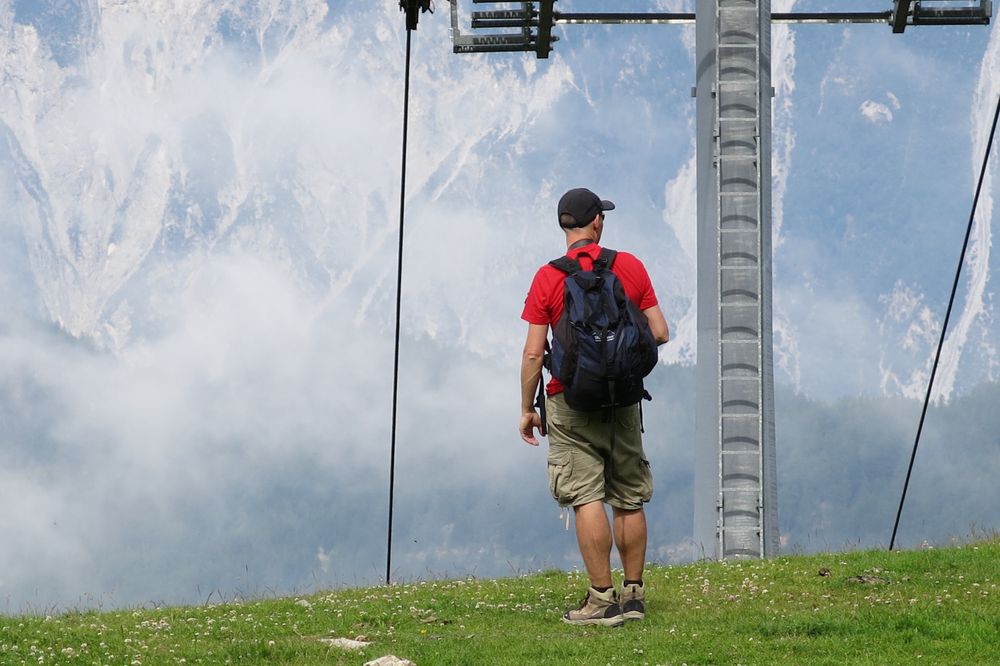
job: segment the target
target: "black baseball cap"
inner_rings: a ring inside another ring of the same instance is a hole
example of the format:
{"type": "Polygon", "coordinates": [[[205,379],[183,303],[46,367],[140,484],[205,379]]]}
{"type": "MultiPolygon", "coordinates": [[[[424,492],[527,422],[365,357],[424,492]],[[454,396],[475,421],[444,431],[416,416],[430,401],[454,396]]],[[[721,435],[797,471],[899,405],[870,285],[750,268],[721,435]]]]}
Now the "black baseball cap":
{"type": "Polygon", "coordinates": [[[560,226],[567,228],[578,228],[583,227],[590,223],[599,212],[615,209],[615,204],[610,201],[601,199],[593,192],[585,188],[576,188],[568,191],[562,196],[558,204],[558,213],[560,220],[560,226]],[[568,214],[576,221],[576,225],[564,225],[561,220],[563,214],[568,214]]]}

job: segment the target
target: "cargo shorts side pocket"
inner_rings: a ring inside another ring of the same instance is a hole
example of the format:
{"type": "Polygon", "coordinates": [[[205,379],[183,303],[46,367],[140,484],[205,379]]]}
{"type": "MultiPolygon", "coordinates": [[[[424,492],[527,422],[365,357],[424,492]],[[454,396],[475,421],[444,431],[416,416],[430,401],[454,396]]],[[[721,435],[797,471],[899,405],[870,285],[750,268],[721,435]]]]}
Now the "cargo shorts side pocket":
{"type": "Polygon", "coordinates": [[[638,497],[642,503],[647,503],[651,500],[653,493],[653,480],[650,463],[647,458],[643,456],[640,463],[640,479],[637,490],[638,497]]]}
{"type": "Polygon", "coordinates": [[[569,506],[573,501],[573,489],[571,483],[573,465],[571,452],[567,450],[550,450],[548,460],[548,479],[550,492],[553,498],[562,506],[569,506]]]}

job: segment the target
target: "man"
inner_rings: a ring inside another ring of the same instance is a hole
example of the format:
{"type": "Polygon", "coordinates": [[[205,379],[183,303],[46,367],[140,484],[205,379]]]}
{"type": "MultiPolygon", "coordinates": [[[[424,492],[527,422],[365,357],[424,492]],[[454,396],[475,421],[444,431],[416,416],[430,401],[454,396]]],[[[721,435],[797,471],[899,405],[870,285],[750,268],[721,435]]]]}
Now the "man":
{"type": "MultiPolygon", "coordinates": [[[[561,506],[573,506],[578,544],[591,583],[581,607],[566,612],[562,619],[569,624],[621,625],[625,619],[643,619],[645,595],[642,580],[647,534],[643,505],[652,495],[652,477],[642,448],[638,404],[614,409],[615,425],[604,411],[582,412],[569,408],[562,394],[563,386],[554,377],[546,387],[546,416],[549,441],[548,469],[550,490],[561,506]],[[616,593],[611,576],[610,555],[613,540],[623,564],[625,577],[621,597],[616,593]],[[603,504],[610,504],[613,512],[613,531],[603,504]]],[[[521,414],[519,428],[523,441],[537,447],[538,443],[534,430],[543,424],[534,404],[541,373],[548,330],[562,315],[564,273],[548,264],[537,270],[521,316],[529,325],[521,366],[521,414]]],[[[606,212],[616,207],[584,187],[568,191],[558,203],[559,223],[565,233],[567,256],[580,262],[582,269],[589,270],[598,256],[606,212]]],[[[668,341],[668,329],[644,265],[633,255],[621,251],[611,267],[629,297],[645,315],[658,345],[668,341]]]]}

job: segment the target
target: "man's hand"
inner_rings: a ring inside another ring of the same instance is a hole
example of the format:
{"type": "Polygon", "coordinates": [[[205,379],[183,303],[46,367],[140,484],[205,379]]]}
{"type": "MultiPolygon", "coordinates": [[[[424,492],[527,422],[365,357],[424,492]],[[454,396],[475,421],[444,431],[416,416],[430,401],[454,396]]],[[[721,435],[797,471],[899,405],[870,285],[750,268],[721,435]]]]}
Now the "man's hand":
{"type": "Polygon", "coordinates": [[[537,428],[541,433],[541,419],[539,415],[536,411],[532,410],[521,414],[519,429],[521,437],[526,443],[536,447],[540,444],[535,436],[533,431],[537,428]]]}

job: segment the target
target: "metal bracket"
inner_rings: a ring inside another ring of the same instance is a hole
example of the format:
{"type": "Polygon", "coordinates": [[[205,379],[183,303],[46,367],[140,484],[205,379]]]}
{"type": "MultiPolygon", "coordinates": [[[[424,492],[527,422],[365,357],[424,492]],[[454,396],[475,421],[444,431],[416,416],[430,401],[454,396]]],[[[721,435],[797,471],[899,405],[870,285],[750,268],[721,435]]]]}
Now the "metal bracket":
{"type": "Polygon", "coordinates": [[[992,15],[992,0],[951,0],[953,6],[944,6],[941,0],[931,0],[932,4],[926,4],[927,0],[895,0],[890,21],[894,33],[902,33],[908,25],[989,25],[992,15]]]}
{"type": "Polygon", "coordinates": [[[454,53],[517,52],[534,52],[538,58],[547,58],[552,49],[551,43],[557,41],[559,37],[551,35],[552,25],[552,6],[556,0],[540,0],[540,8],[535,8],[535,2],[520,2],[521,9],[509,9],[510,2],[499,0],[472,0],[476,4],[486,4],[503,5],[503,9],[472,12],[472,29],[491,29],[520,28],[520,32],[506,32],[477,35],[462,35],[459,25],[457,0],[449,0],[451,13],[451,29],[454,53]]]}

